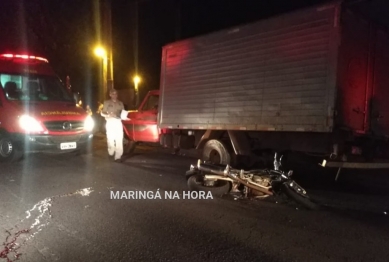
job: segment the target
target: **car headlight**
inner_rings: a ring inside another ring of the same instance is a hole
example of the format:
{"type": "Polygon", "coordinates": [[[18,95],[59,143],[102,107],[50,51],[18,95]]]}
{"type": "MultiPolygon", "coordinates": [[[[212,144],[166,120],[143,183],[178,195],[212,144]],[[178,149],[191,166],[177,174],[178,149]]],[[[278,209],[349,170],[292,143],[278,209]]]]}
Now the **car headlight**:
{"type": "Polygon", "coordinates": [[[44,129],[42,125],[34,118],[30,116],[26,115],[22,115],[19,119],[19,124],[22,129],[27,132],[40,132],[44,131],[44,129]]]}
{"type": "Polygon", "coordinates": [[[84,130],[88,131],[89,132],[93,130],[94,126],[94,121],[91,116],[88,115],[85,120],[84,123],[84,130]]]}

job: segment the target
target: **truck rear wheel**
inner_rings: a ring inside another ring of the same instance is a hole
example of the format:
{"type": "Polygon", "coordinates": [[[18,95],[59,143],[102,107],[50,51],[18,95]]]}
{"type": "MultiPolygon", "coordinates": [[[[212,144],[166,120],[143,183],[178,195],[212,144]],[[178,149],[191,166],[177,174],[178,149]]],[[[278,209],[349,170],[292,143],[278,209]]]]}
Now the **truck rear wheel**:
{"type": "Polygon", "coordinates": [[[20,160],[22,158],[23,154],[22,152],[9,137],[1,137],[0,140],[0,161],[3,162],[12,162],[20,160]]]}
{"type": "Polygon", "coordinates": [[[218,164],[222,164],[226,165],[231,163],[231,156],[225,144],[215,139],[212,139],[207,142],[204,146],[203,152],[202,155],[202,160],[212,162],[210,163],[218,164]]]}

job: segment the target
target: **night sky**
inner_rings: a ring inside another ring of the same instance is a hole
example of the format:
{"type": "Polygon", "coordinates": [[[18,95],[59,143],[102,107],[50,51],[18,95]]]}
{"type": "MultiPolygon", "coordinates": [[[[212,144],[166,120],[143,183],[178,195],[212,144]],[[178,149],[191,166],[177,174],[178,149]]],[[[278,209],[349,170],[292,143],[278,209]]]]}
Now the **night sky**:
{"type": "MultiPolygon", "coordinates": [[[[136,23],[136,0],[112,0],[113,49],[115,89],[132,88],[131,76],[135,73],[137,67],[143,81],[140,86],[141,91],[145,91],[159,88],[160,64],[162,46],[174,41],[197,36],[203,34],[254,21],[300,8],[326,2],[326,0],[146,0],[138,0],[138,23],[136,23]],[[136,37],[136,28],[138,28],[138,37],[136,37]],[[136,42],[138,47],[136,52],[136,42]]],[[[0,19],[2,39],[0,43],[0,52],[24,50],[47,57],[61,78],[65,80],[66,74],[71,76],[73,88],[82,93],[91,100],[95,99],[96,89],[99,84],[99,75],[101,68],[101,62],[93,55],[93,48],[98,41],[98,22],[96,14],[96,1],[90,0],[27,0],[23,1],[3,0],[0,3],[0,19]]],[[[348,0],[347,3],[355,3],[353,7],[373,17],[379,22],[389,25],[388,16],[389,11],[388,0],[348,0]]]]}

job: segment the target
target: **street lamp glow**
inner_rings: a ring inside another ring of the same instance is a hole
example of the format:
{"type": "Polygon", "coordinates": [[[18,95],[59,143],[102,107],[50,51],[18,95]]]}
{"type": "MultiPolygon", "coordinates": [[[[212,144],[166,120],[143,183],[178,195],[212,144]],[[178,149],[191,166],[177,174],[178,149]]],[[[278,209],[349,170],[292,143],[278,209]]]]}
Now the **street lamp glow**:
{"type": "Polygon", "coordinates": [[[135,76],[133,79],[133,80],[136,86],[137,85],[138,85],[141,80],[139,76],[135,76]]]}
{"type": "Polygon", "coordinates": [[[100,47],[96,47],[94,51],[95,55],[99,57],[104,58],[106,57],[106,52],[104,48],[100,47]]]}
{"type": "Polygon", "coordinates": [[[135,92],[136,98],[136,106],[140,105],[139,104],[139,99],[138,84],[140,83],[141,79],[138,75],[135,75],[133,78],[135,92]]]}

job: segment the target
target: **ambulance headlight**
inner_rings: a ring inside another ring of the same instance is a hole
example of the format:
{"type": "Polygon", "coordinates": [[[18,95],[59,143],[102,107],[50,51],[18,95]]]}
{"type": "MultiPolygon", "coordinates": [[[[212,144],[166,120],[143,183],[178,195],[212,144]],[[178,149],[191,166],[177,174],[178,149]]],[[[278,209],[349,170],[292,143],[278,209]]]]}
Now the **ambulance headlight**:
{"type": "Polygon", "coordinates": [[[21,128],[25,131],[29,133],[32,132],[40,132],[44,131],[44,129],[42,125],[34,118],[30,116],[26,115],[22,115],[19,119],[19,124],[21,128]]]}
{"type": "Polygon", "coordinates": [[[89,132],[93,130],[94,126],[94,121],[91,116],[88,115],[85,120],[84,123],[84,130],[88,131],[89,132]]]}

